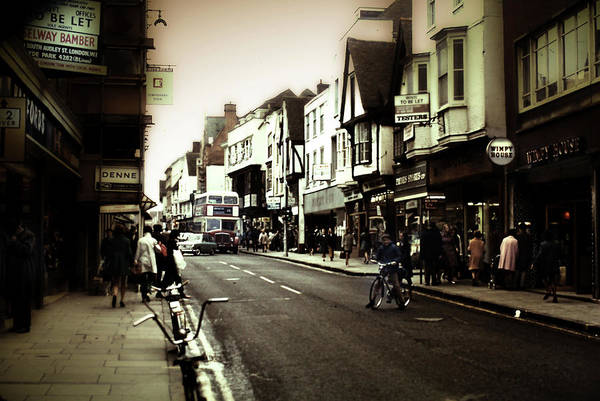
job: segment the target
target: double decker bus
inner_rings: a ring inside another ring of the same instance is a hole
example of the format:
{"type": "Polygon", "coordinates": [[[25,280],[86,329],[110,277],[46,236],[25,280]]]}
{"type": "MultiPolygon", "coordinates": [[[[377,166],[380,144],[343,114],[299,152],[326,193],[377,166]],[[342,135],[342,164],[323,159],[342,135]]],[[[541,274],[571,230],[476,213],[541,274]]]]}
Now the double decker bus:
{"type": "Polygon", "coordinates": [[[239,240],[238,235],[241,231],[241,219],[239,215],[239,197],[236,192],[220,191],[209,191],[204,193],[194,196],[193,221],[191,227],[194,232],[207,232],[213,236],[217,245],[217,251],[230,251],[237,253],[239,240]]]}

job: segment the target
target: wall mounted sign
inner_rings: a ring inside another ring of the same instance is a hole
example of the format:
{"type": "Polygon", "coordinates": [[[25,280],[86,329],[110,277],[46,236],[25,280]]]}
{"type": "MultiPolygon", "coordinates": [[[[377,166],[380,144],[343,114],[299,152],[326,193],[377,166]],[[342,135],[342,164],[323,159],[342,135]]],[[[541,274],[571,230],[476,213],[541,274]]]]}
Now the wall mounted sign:
{"type": "Polygon", "coordinates": [[[394,97],[395,113],[395,123],[401,123],[425,122],[429,121],[429,94],[426,93],[418,94],[400,95],[394,97]]]}
{"type": "Polygon", "coordinates": [[[173,68],[165,66],[148,66],[146,70],[146,103],[149,105],[173,105],[173,68]]]}
{"type": "Polygon", "coordinates": [[[330,164],[326,163],[321,163],[323,164],[315,164],[313,167],[313,180],[318,181],[326,181],[331,180],[331,169],[330,164]]]}
{"type": "Polygon", "coordinates": [[[136,192],[141,190],[140,171],[138,167],[124,166],[96,166],[96,191],[136,192]]]}
{"type": "Polygon", "coordinates": [[[0,160],[5,161],[23,161],[25,153],[25,116],[26,102],[24,98],[0,98],[0,160]]]}
{"type": "Polygon", "coordinates": [[[487,146],[486,151],[490,160],[497,165],[504,166],[508,164],[514,160],[515,156],[515,148],[513,143],[509,139],[505,138],[495,138],[490,141],[487,146]]]}
{"type": "Polygon", "coordinates": [[[534,165],[549,161],[554,161],[579,153],[582,149],[582,141],[581,137],[569,137],[554,143],[533,149],[526,152],[527,165],[534,165]]]}
{"type": "Polygon", "coordinates": [[[401,170],[396,173],[396,190],[402,190],[411,189],[423,186],[425,186],[427,182],[427,167],[425,162],[420,163],[411,168],[401,170]]]}

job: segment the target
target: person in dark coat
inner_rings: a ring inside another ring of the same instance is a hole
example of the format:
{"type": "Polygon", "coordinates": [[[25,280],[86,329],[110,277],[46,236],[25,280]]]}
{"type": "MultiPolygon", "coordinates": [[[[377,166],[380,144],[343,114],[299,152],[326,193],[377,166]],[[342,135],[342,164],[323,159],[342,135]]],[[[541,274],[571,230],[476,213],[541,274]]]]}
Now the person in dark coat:
{"type": "Polygon", "coordinates": [[[366,264],[370,263],[369,262],[371,246],[371,241],[369,233],[367,229],[365,228],[360,234],[359,240],[360,242],[359,247],[359,251],[361,256],[364,256],[363,262],[366,264]]]}
{"type": "Polygon", "coordinates": [[[120,307],[125,307],[124,300],[127,283],[127,278],[133,264],[133,256],[130,241],[126,236],[126,230],[124,226],[120,224],[116,224],[114,231],[114,236],[111,242],[110,251],[107,256],[108,266],[107,274],[111,276],[112,290],[112,308],[116,306],[117,295],[120,293],[120,307]]]}
{"type": "Polygon", "coordinates": [[[557,244],[553,241],[553,237],[551,231],[545,231],[537,254],[535,258],[535,263],[538,270],[541,274],[542,279],[546,288],[546,293],[543,298],[544,300],[548,299],[552,294],[553,298],[553,303],[557,303],[556,287],[560,276],[560,250],[557,244]]]}
{"type": "MultiPolygon", "coordinates": [[[[168,240],[166,244],[167,250],[166,265],[165,274],[160,287],[165,288],[173,284],[182,284],[182,279],[177,267],[173,253],[174,251],[179,249],[177,243],[177,239],[179,235],[179,230],[172,230],[169,235],[168,240]]],[[[188,298],[185,294],[182,286],[179,291],[182,296],[188,298]]]]}
{"type": "Polygon", "coordinates": [[[322,256],[324,262],[328,253],[328,241],[327,234],[325,230],[325,228],[322,228],[320,233],[317,238],[317,240],[322,256]]]}
{"type": "Polygon", "coordinates": [[[521,286],[521,282],[524,281],[524,276],[531,266],[533,257],[533,242],[531,236],[527,231],[525,224],[519,224],[516,237],[518,244],[518,249],[519,251],[517,256],[516,271],[516,280],[515,287],[518,288],[521,286]]]}
{"type": "Polygon", "coordinates": [[[163,274],[166,269],[166,257],[157,249],[161,248],[161,244],[166,247],[167,240],[162,233],[162,226],[159,224],[155,224],[153,227],[152,237],[157,241],[158,245],[155,253],[157,268],[157,272],[155,280],[156,286],[159,286],[162,280],[163,274]]]}
{"type": "Polygon", "coordinates": [[[412,269],[411,252],[410,237],[408,232],[401,232],[399,240],[399,247],[401,254],[400,262],[411,278],[412,275],[412,269]]]}
{"type": "Polygon", "coordinates": [[[21,221],[14,221],[9,224],[8,231],[10,234],[7,244],[6,264],[7,270],[7,294],[12,306],[13,318],[13,326],[12,330],[18,333],[26,333],[30,331],[31,321],[31,313],[33,293],[33,279],[35,271],[35,235],[22,225],[21,221]]]}
{"type": "Polygon", "coordinates": [[[332,228],[329,228],[327,232],[327,238],[326,238],[329,251],[329,256],[331,261],[335,260],[334,259],[334,251],[336,247],[337,238],[335,234],[333,232],[332,228]]]}
{"type": "Polygon", "coordinates": [[[441,253],[442,253],[442,240],[441,235],[434,222],[430,221],[427,225],[427,228],[421,233],[420,244],[420,259],[423,261],[425,269],[425,285],[436,285],[440,284],[438,269],[438,265],[441,253]]]}

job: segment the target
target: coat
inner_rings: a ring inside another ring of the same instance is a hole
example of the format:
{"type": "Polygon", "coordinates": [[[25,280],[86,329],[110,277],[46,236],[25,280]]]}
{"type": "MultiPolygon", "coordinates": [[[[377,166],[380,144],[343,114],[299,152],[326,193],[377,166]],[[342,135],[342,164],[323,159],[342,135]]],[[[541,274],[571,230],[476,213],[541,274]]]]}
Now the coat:
{"type": "Polygon", "coordinates": [[[364,253],[365,251],[369,251],[371,247],[371,242],[370,237],[368,232],[362,232],[360,235],[360,251],[364,253]]]}
{"type": "Polygon", "coordinates": [[[344,235],[343,240],[343,247],[344,251],[349,252],[351,252],[353,247],[354,238],[352,234],[350,233],[348,233],[344,235]]]}
{"type": "Polygon", "coordinates": [[[133,255],[132,253],[129,239],[122,234],[117,234],[110,242],[109,252],[108,253],[105,262],[105,270],[107,275],[112,277],[119,276],[124,276],[128,274],[133,264],[133,255]]]}
{"type": "Polygon", "coordinates": [[[551,241],[542,241],[535,259],[534,263],[542,278],[548,280],[554,280],[560,273],[560,250],[557,244],[551,241]]]}
{"type": "Polygon", "coordinates": [[[145,233],[143,237],[138,240],[137,247],[134,259],[139,265],[142,273],[157,273],[157,266],[155,252],[154,248],[158,242],[154,239],[150,233],[145,233]]]}
{"type": "Polygon", "coordinates": [[[481,261],[483,257],[484,251],[484,241],[478,238],[473,238],[469,243],[468,248],[467,248],[470,253],[469,264],[468,270],[477,270],[481,268],[481,261]]]}
{"type": "Polygon", "coordinates": [[[33,280],[35,273],[35,235],[30,231],[26,229],[16,235],[16,239],[9,239],[7,243],[6,256],[6,285],[7,294],[9,298],[19,297],[24,298],[31,298],[33,289],[33,280]]]}
{"type": "Polygon", "coordinates": [[[420,245],[420,258],[424,260],[437,261],[442,251],[442,240],[440,232],[436,228],[432,229],[427,229],[421,234],[420,245]]]}
{"type": "Polygon", "coordinates": [[[498,269],[502,269],[510,271],[515,271],[516,267],[519,250],[518,249],[518,242],[516,238],[509,234],[508,236],[504,238],[500,246],[500,258],[499,262],[498,269]]]}

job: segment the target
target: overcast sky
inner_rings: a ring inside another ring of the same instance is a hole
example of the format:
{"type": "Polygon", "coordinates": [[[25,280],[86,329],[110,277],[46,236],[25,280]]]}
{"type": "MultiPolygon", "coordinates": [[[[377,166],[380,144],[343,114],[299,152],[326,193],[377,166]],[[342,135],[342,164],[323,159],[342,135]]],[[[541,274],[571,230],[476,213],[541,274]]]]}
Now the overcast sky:
{"type": "MultiPolygon", "coordinates": [[[[145,167],[145,193],[159,203],[158,183],[168,165],[191,148],[192,141],[199,141],[203,131],[204,117],[211,115],[222,116],[224,104],[230,102],[237,104],[238,117],[257,107],[265,100],[288,88],[298,95],[306,87],[314,92],[320,79],[327,83],[333,74],[334,58],[340,38],[353,21],[353,13],[359,7],[388,6],[393,0],[149,0],[149,9],[160,9],[168,27],[150,25],[148,36],[154,38],[155,50],[149,50],[149,64],[174,64],[174,104],[170,106],[148,106],[148,111],[153,117],[154,126],[149,130],[150,135],[145,167]]],[[[149,24],[157,18],[158,13],[149,12],[149,24]]]]}

